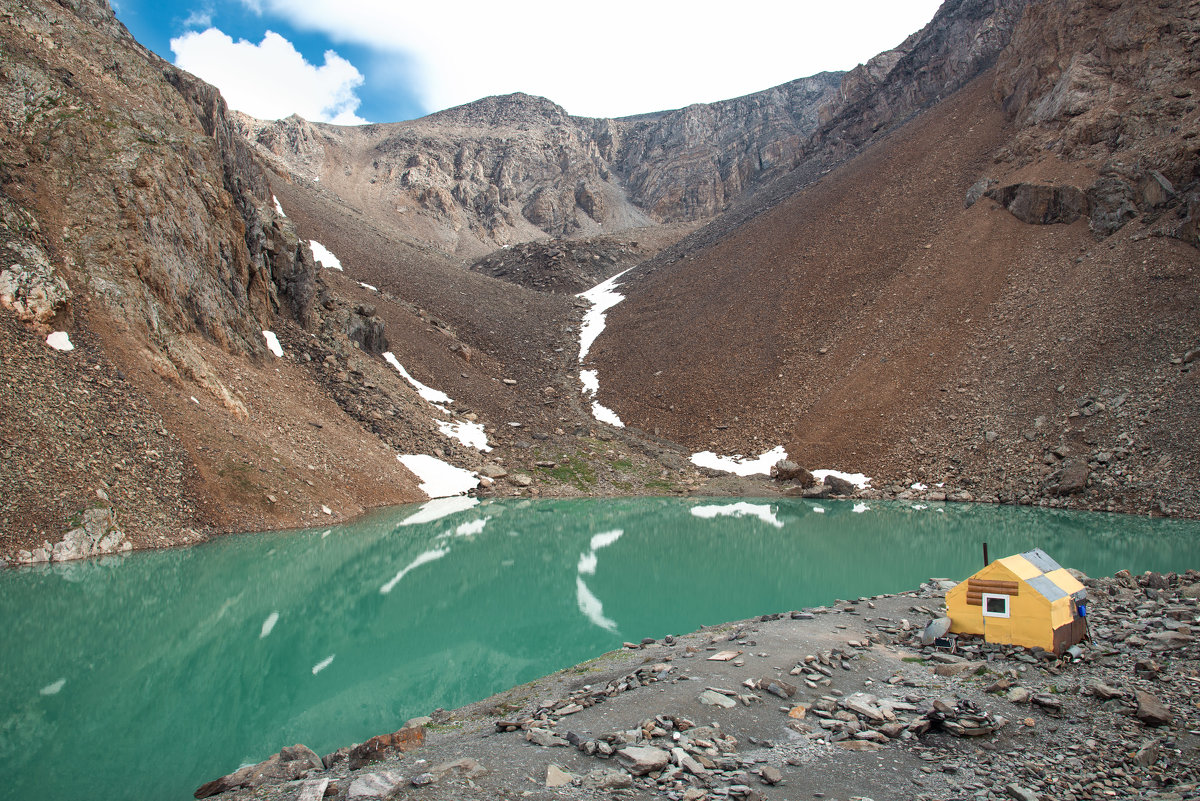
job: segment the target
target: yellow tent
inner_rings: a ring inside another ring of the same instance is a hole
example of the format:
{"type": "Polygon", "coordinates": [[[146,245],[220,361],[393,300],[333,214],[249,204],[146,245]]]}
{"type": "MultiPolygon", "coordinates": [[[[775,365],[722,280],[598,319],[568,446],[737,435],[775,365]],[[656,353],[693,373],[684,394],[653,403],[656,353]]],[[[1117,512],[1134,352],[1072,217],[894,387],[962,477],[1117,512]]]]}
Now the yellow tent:
{"type": "Polygon", "coordinates": [[[1085,609],[1086,591],[1082,584],[1041,549],[1034,550],[994,561],[949,591],[946,598],[952,633],[980,635],[988,642],[1041,648],[1058,654],[1086,637],[1085,609]]]}

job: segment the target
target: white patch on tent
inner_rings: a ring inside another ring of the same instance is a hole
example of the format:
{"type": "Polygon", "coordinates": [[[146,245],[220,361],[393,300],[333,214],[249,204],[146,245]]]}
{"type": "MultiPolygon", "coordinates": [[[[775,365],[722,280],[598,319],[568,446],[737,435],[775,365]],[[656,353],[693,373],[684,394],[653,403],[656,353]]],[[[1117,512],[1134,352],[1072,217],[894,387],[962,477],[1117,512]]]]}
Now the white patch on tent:
{"type": "Polygon", "coordinates": [[[620,428],[626,427],[615,412],[594,400],[591,407],[594,418],[601,422],[620,428]]]}
{"type": "Polygon", "coordinates": [[[278,611],[272,611],[264,621],[261,627],[260,639],[263,639],[270,635],[278,621],[280,616],[278,611]]]}
{"type": "Polygon", "coordinates": [[[58,694],[63,688],[66,682],[66,678],[61,678],[56,681],[42,688],[39,692],[41,696],[49,696],[58,694]]]}
{"type": "Polygon", "coordinates": [[[312,667],[312,673],[314,676],[329,666],[334,661],[336,654],[331,654],[331,655],[322,660],[312,667]]]}
{"type": "Polygon", "coordinates": [[[835,470],[830,470],[824,469],[812,471],[812,474],[818,483],[823,482],[826,477],[831,475],[846,481],[853,485],[859,489],[863,489],[870,485],[871,478],[867,477],[861,473],[848,473],[835,470]]]}
{"type": "Polygon", "coordinates": [[[816,505],[813,509],[814,513],[822,514],[826,511],[823,507],[817,506],[816,505]]]}
{"type": "Polygon", "coordinates": [[[580,370],[580,379],[583,386],[583,392],[586,396],[593,397],[598,393],[599,389],[598,370],[594,369],[580,370]]]}
{"type": "Polygon", "coordinates": [[[384,359],[399,372],[404,379],[417,390],[420,397],[435,405],[453,403],[452,399],[445,393],[427,386],[422,383],[409,374],[391,351],[383,353],[384,359]]]}
{"type": "Polygon", "coordinates": [[[432,456],[420,454],[403,454],[396,456],[398,460],[422,481],[419,488],[431,498],[437,498],[464,494],[479,485],[478,474],[454,466],[432,456]]]}
{"type": "Polygon", "coordinates": [[[689,510],[694,517],[713,520],[717,517],[755,517],[763,522],[778,528],[784,527],[784,523],[778,520],[770,506],[745,502],[739,502],[734,504],[694,506],[689,510]]]}
{"type": "Polygon", "coordinates": [[[869,507],[864,503],[860,502],[855,504],[852,510],[855,513],[863,513],[869,510],[869,507]]]}
{"type": "Polygon", "coordinates": [[[54,349],[65,352],[73,350],[74,346],[70,341],[68,332],[64,331],[55,331],[47,336],[45,343],[54,349]]]}
{"type": "Polygon", "coordinates": [[[460,495],[451,497],[439,498],[424,503],[417,512],[401,521],[398,526],[407,526],[428,523],[470,509],[479,504],[479,500],[473,497],[460,495]]]}
{"type": "Polygon", "coordinates": [[[276,334],[268,330],[263,330],[262,333],[266,342],[268,350],[274,354],[277,358],[281,358],[283,354],[282,348],[276,334]]]}
{"type": "Polygon", "coordinates": [[[380,593],[385,595],[391,592],[394,587],[412,570],[420,566],[444,557],[449,551],[446,549],[434,549],[423,552],[419,555],[410,563],[403,568],[390,580],[380,587],[380,593]]]}
{"type": "Polygon", "coordinates": [[[927,485],[921,482],[914,482],[909,488],[916,491],[923,491],[928,489],[927,485]]]}
{"type": "Polygon", "coordinates": [[[272,198],[274,205],[275,210],[278,215],[287,218],[278,199],[275,195],[272,195],[272,198]]]}
{"type": "Polygon", "coordinates": [[[323,267],[329,269],[334,269],[340,271],[344,271],[339,259],[323,245],[315,240],[309,240],[309,242],[315,261],[323,267]]]}
{"type": "Polygon", "coordinates": [[[742,477],[757,474],[768,475],[772,466],[788,457],[782,445],[778,446],[756,457],[744,457],[739,454],[731,457],[719,456],[709,450],[693,454],[690,461],[698,466],[733,473],[742,477]]]}
{"type": "Polygon", "coordinates": [[[581,577],[577,576],[577,605],[581,613],[591,622],[597,626],[614,633],[617,629],[616,622],[604,616],[602,603],[590,590],[581,577]]]}
{"type": "Polygon", "coordinates": [[[378,292],[378,288],[372,285],[362,282],[358,282],[358,285],[361,287],[371,291],[378,292]]]}
{"type": "Polygon", "coordinates": [[[483,423],[460,420],[449,421],[435,421],[442,434],[483,452],[491,451],[485,431],[483,423]]]}
{"type": "Polygon", "coordinates": [[[616,292],[617,281],[629,270],[625,270],[584,292],[576,295],[590,302],[591,308],[584,315],[580,331],[580,345],[579,362],[583,363],[593,343],[604,329],[607,311],[624,300],[624,296],[616,292]]]}

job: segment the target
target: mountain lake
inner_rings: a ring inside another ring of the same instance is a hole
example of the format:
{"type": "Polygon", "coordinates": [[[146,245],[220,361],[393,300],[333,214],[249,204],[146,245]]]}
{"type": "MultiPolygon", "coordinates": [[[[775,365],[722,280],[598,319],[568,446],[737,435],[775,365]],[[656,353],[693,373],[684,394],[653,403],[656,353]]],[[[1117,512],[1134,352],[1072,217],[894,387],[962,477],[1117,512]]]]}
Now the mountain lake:
{"type": "Polygon", "coordinates": [[[982,565],[983,541],[994,559],[1040,546],[1062,564],[1098,576],[1128,570],[1178,571],[1200,567],[1200,522],[969,504],[738,499],[621,499],[489,501],[462,497],[379,511],[335,528],[221,537],[202,546],[8,570],[0,572],[0,618],[5,622],[0,664],[0,754],[6,773],[0,799],[187,799],[198,785],[299,742],[322,754],[398,728],[409,718],[466,704],[644,638],[686,633],[708,625],[864,596],[912,590],[931,577],[964,578],[982,565]]]}

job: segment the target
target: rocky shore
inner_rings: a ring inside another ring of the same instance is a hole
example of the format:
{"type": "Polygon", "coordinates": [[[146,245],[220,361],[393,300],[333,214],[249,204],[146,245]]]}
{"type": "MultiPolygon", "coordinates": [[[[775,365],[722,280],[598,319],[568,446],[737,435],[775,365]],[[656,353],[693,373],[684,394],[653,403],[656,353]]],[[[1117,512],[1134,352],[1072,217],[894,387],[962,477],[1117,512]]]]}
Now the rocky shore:
{"type": "Polygon", "coordinates": [[[915,592],[838,601],[826,606],[703,628],[693,634],[645,640],[459,710],[436,710],[396,731],[321,757],[300,744],[283,749],[269,760],[206,784],[195,795],[227,800],[510,799],[614,798],[713,801],[731,799],[939,799],[1076,801],[1118,798],[1192,799],[1200,795],[1200,707],[1195,700],[1200,681],[1200,571],[1117,576],[1081,579],[1089,590],[1090,637],[1073,656],[960,640],[952,651],[922,644],[924,625],[942,614],[944,593],[954,582],[935,578],[915,592]]]}

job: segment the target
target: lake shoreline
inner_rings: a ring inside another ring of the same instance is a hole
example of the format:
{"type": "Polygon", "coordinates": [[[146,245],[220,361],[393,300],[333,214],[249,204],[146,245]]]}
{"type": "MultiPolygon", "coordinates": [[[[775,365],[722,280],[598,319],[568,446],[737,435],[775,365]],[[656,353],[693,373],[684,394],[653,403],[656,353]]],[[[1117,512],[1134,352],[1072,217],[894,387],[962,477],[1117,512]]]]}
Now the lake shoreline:
{"type": "MultiPolygon", "coordinates": [[[[696,499],[742,497],[757,499],[809,498],[814,499],[875,501],[908,501],[924,503],[973,503],[1096,512],[1143,517],[1189,520],[1200,519],[1200,509],[1186,508],[1164,512],[1155,506],[1142,506],[1111,500],[1089,501],[1071,495],[1033,499],[1004,499],[994,494],[976,495],[968,490],[951,487],[924,487],[917,489],[893,484],[879,488],[868,486],[841,495],[829,489],[821,494],[763,476],[742,477],[702,469],[702,476],[693,482],[681,485],[671,494],[629,492],[581,493],[563,484],[534,484],[528,488],[496,483],[472,492],[469,496],[481,499],[547,499],[667,497],[696,499]]],[[[106,551],[97,550],[83,556],[97,558],[126,550],[149,551],[193,546],[229,535],[253,532],[259,533],[299,530],[294,524],[253,518],[226,525],[187,529],[133,542],[128,539],[117,540],[117,545],[106,551]]],[[[0,569],[60,561],[71,561],[76,558],[56,559],[53,554],[55,544],[47,540],[39,549],[0,553],[0,569]]],[[[347,524],[392,505],[367,506],[354,514],[331,517],[326,521],[313,521],[309,529],[329,523],[347,524]]],[[[418,506],[428,500],[403,505],[418,506]]],[[[98,502],[97,508],[113,508],[98,502]]]]}
{"type": "Polygon", "coordinates": [[[863,797],[886,799],[969,797],[984,799],[1147,797],[1173,801],[1194,796],[1200,779],[1200,711],[1191,699],[1200,681],[1200,650],[1193,632],[1200,628],[1200,572],[1087,579],[1093,640],[1075,663],[1012,648],[969,643],[955,655],[918,645],[918,631],[941,610],[946,583],[933,581],[912,592],[831,602],[826,606],[704,627],[691,634],[635,643],[454,711],[434,710],[377,748],[343,748],[316,764],[277,756],[234,781],[215,797],[232,801],[289,801],[294,798],[368,799],[394,792],[421,799],[580,798],[613,793],[636,799],[789,799],[863,797]],[[944,725],[923,732],[919,720],[971,715],[996,726],[995,733],[957,737],[944,725]],[[900,728],[873,718],[883,708],[900,728]],[[939,718],[933,710],[958,709],[939,718]]]}

